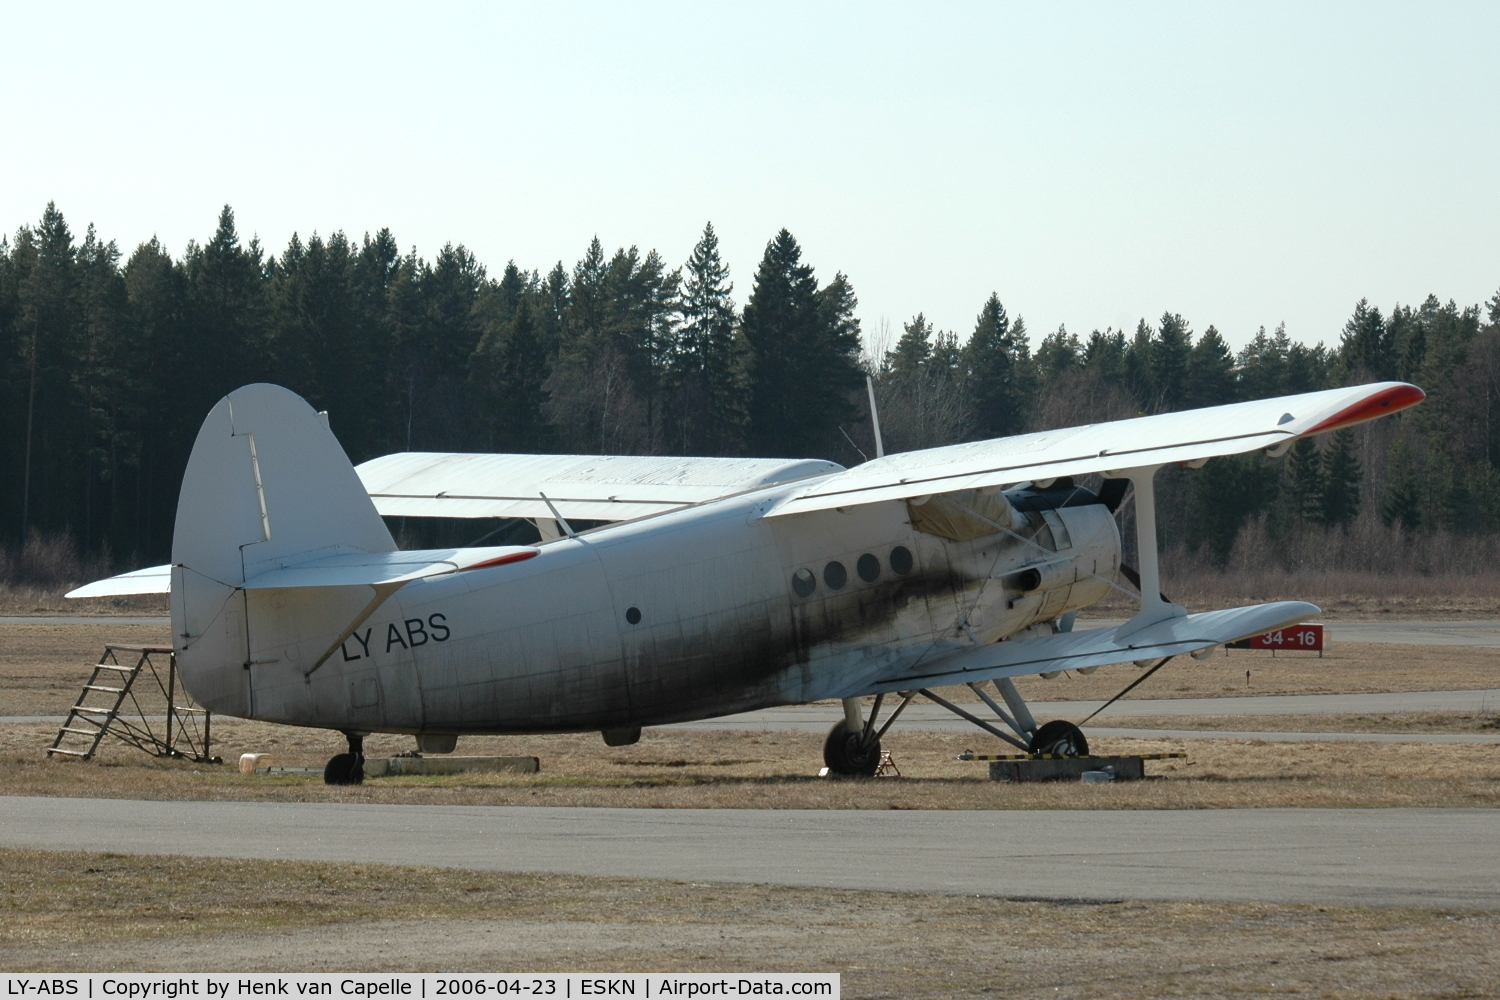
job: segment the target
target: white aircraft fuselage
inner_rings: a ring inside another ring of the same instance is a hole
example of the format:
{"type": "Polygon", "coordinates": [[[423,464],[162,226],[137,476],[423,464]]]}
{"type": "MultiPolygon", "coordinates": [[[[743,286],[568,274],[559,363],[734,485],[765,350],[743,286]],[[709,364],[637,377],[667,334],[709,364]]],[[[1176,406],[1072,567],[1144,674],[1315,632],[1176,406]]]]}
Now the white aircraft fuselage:
{"type": "Polygon", "coordinates": [[[480,734],[603,731],[691,720],[830,697],[939,653],[1019,634],[1103,598],[1120,571],[1120,539],[1112,513],[1087,490],[1010,491],[1018,516],[1013,528],[962,541],[915,529],[907,501],[891,501],[775,519],[762,515],[809,480],[801,480],[548,542],[520,561],[411,582],[387,598],[316,670],[308,671],[370,597],[368,588],[242,590],[205,583],[173,587],[173,625],[182,680],[197,702],[216,713],[281,723],[367,732],[480,734]],[[1017,571],[1036,564],[1048,569],[1031,577],[1017,571]]]}

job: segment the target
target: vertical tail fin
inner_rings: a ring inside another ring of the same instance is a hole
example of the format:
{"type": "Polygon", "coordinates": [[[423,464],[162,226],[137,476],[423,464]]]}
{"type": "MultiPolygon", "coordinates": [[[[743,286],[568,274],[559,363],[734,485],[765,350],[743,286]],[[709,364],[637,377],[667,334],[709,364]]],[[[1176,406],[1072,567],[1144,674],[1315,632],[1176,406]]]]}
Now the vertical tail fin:
{"type": "Polygon", "coordinates": [[[255,384],[239,388],[219,401],[203,423],[187,465],[179,497],[173,541],[172,624],[184,680],[201,703],[232,714],[250,714],[250,688],[246,610],[241,584],[250,577],[288,563],[345,552],[390,552],[397,548],[342,448],[322,417],[298,395],[276,385],[255,384]]]}

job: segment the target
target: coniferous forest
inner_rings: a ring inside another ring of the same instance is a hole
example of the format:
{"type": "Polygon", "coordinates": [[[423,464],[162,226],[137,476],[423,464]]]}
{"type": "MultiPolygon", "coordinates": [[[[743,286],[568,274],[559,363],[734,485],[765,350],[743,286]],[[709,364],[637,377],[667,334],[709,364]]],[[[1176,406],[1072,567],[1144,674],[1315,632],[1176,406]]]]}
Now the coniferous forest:
{"type": "Polygon", "coordinates": [[[240,236],[226,206],[210,239],[175,255],[153,238],[127,254],[89,226],[80,236],[50,204],[37,222],[0,241],[0,579],[55,584],[35,553],[65,546],[98,573],[167,559],[180,477],[200,422],[219,396],[249,381],[280,382],[322,409],[354,462],[401,450],[825,457],[851,466],[874,454],[864,383],[873,374],[888,452],[1383,379],[1411,380],[1429,392],[1427,403],[1406,414],[1296,446],[1282,460],[1250,455],[1162,473],[1163,536],[1177,552],[1214,565],[1244,565],[1247,548],[1272,550],[1281,562],[1313,557],[1393,573],[1405,539],[1475,539],[1500,534],[1500,296],[1485,303],[1355,304],[1347,323],[1314,347],[1262,329],[1236,354],[1212,325],[1200,330],[1171,309],[1128,330],[1050,331],[1035,340],[995,293],[976,303],[973,329],[940,331],[919,314],[894,331],[860,329],[855,288],[842,272],[807,261],[791,232],[772,233],[754,275],[730,275],[710,224],[682,263],[634,247],[608,250],[595,238],[572,266],[489,268],[461,245],[446,245],[429,260],[401,250],[393,233],[294,237],[278,254],[240,236]]]}

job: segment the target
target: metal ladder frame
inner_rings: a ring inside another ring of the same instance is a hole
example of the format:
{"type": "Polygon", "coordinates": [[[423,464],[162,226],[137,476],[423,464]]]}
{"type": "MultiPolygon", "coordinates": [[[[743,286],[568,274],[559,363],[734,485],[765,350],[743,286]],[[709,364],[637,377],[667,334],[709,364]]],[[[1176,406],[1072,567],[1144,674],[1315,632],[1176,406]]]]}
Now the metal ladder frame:
{"type": "Polygon", "coordinates": [[[189,760],[200,763],[222,763],[222,758],[211,756],[211,713],[207,710],[178,703],[174,652],[170,647],[122,645],[107,645],[47,753],[89,761],[107,735],[155,757],[189,760]],[[164,735],[159,736],[133,687],[144,672],[149,674],[166,706],[164,735]],[[70,734],[92,739],[87,750],[68,749],[61,745],[70,734]],[[113,705],[85,705],[92,693],[114,694],[113,705]],[[134,665],[120,664],[118,652],[137,654],[134,665]],[[166,680],[153,656],[167,656],[166,680]],[[122,680],[118,688],[99,681],[118,674],[122,680]],[[121,709],[128,698],[134,711],[122,716],[121,709]]]}

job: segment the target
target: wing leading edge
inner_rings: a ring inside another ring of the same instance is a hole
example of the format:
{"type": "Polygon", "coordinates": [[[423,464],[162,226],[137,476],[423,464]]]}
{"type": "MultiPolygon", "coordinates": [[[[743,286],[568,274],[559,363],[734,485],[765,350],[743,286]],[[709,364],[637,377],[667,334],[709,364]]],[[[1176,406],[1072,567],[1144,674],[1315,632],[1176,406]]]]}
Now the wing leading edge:
{"type": "Polygon", "coordinates": [[[1396,412],[1423,401],[1425,393],[1416,386],[1399,382],[1385,382],[1020,435],[886,456],[813,483],[768,513],[772,517],[1030,481],[1181,463],[1290,445],[1297,438],[1329,432],[1396,412]]]}

